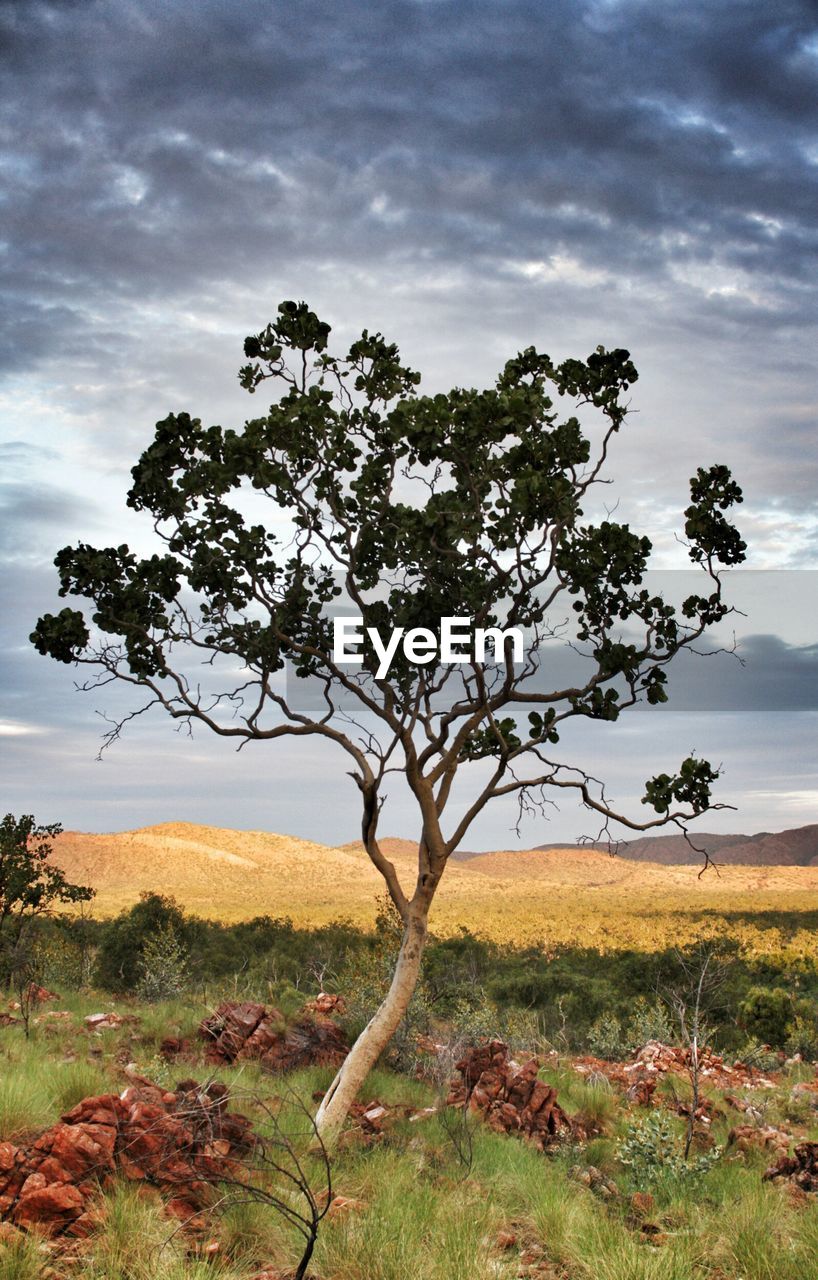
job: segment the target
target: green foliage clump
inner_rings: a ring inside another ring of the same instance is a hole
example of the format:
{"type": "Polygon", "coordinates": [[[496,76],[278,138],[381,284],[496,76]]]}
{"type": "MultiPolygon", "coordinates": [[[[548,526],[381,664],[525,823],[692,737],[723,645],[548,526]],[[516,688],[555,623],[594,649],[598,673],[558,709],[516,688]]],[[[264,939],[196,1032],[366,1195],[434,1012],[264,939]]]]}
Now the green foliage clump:
{"type": "Polygon", "coordinates": [[[172,898],[154,893],[142,893],[139,902],[128,911],[121,913],[105,930],[97,958],[95,973],[95,983],[106,991],[135,991],[144,975],[144,963],[145,949],[157,939],[171,934],[183,943],[195,929],[195,925],[172,898]]]}
{"type": "Polygon", "coordinates": [[[651,1002],[644,996],[638,996],[634,1003],[633,1012],[627,1027],[626,1039],[630,1049],[635,1050],[652,1040],[670,1044],[675,1036],[675,1030],[671,1022],[666,1005],[658,997],[651,1002]]]}
{"type": "Polygon", "coordinates": [[[14,952],[29,932],[33,922],[61,904],[78,904],[90,901],[95,891],[89,887],[70,883],[61,869],[52,860],[53,847],[51,841],[62,832],[62,824],[38,825],[32,815],[24,815],[17,819],[8,812],[0,823],[0,980],[8,980],[14,968],[14,952]]]}
{"type": "Polygon", "coordinates": [[[788,1026],[793,1014],[793,998],[790,992],[782,988],[769,988],[761,986],[755,986],[750,989],[739,1007],[739,1023],[752,1035],[769,1044],[781,1044],[786,1037],[788,1026]]]}
{"type": "Polygon", "coordinates": [[[635,1051],[653,1039],[668,1044],[674,1039],[674,1030],[665,1006],[658,998],[651,1003],[645,996],[641,995],[634,1001],[630,1019],[624,1024],[615,1013],[604,1011],[591,1026],[587,1038],[588,1046],[595,1055],[608,1060],[620,1059],[635,1051]]]}
{"type": "Polygon", "coordinates": [[[818,1056],[818,1011],[813,1003],[806,1001],[799,1001],[793,1018],[788,1027],[788,1032],[784,1047],[786,1052],[791,1055],[800,1054],[804,1059],[815,1060],[818,1056]]]}
{"type": "Polygon", "coordinates": [[[771,1071],[776,1069],[780,1064],[778,1053],[765,1044],[754,1038],[750,1038],[739,1048],[735,1055],[736,1061],[761,1071],[771,1071]]]}
{"type": "Polygon", "coordinates": [[[186,951],[171,924],[167,924],[145,941],[138,964],[139,974],[137,993],[140,998],[149,1002],[175,998],[184,992],[188,978],[188,968],[186,951]]]}
{"type": "Polygon", "coordinates": [[[590,1028],[587,1039],[589,1047],[592,1053],[606,1060],[616,1060],[624,1057],[627,1051],[621,1021],[614,1013],[604,1012],[595,1021],[590,1028]]]}
{"type": "Polygon", "coordinates": [[[618,1161],[630,1170],[633,1181],[640,1189],[667,1179],[680,1182],[697,1182],[710,1170],[720,1157],[721,1152],[717,1147],[685,1160],[681,1142],[668,1116],[661,1111],[655,1110],[631,1123],[617,1149],[618,1161]]]}

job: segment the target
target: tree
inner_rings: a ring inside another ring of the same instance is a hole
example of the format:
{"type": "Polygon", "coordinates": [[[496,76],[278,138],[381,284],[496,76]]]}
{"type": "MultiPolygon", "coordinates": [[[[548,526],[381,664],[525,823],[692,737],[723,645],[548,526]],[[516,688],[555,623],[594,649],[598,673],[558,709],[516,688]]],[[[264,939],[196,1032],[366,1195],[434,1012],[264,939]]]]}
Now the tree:
{"type": "Polygon", "coordinates": [[[145,975],[145,956],[155,955],[155,944],[172,938],[182,954],[187,952],[192,929],[182,910],[173,898],[156,893],[143,892],[138,902],[129,909],[124,910],[106,925],[96,961],[94,976],[95,983],[104,989],[116,992],[134,991],[145,975]]]}
{"type": "Polygon", "coordinates": [[[681,1042],[687,1048],[688,1060],[687,1065],[691,1089],[683,1154],[686,1162],[690,1156],[701,1099],[702,1052],[707,1046],[715,1028],[711,1018],[714,1001],[727,979],[729,960],[721,959],[713,943],[704,943],[689,957],[676,953],[683,977],[682,984],[671,993],[670,1002],[678,1020],[681,1042]]]}
{"type": "Polygon", "coordinates": [[[63,871],[50,861],[53,851],[51,841],[62,832],[61,824],[38,825],[32,815],[24,815],[18,820],[10,813],[5,815],[0,826],[0,973],[7,982],[13,966],[13,956],[19,952],[33,921],[50,912],[55,904],[77,904],[90,901],[95,891],[89,887],[71,884],[63,871]]]}
{"type": "Polygon", "coordinates": [[[702,569],[703,591],[687,597],[679,611],[642,584],[652,544],[623,522],[585,519],[582,506],[602,479],[610,444],[627,417],[626,393],[638,377],[627,350],[603,350],[557,365],[530,346],[505,365],[493,388],[420,396],[419,375],[401,363],[397,347],[366,330],[342,358],[327,353],[330,328],[303,303],[285,302],[265,331],[247,339],[240,383],[252,394],[269,379],[281,393],[269,410],[237,430],[205,426],[186,412],[166,417],[134,469],[128,506],[151,514],[162,551],[140,559],[126,546],[64,548],[56,557],[62,594],[94,602],[90,622],[74,607],[41,617],[31,638],[40,653],[95,669],[85,689],[121,681],[147,693],[143,705],[112,723],[105,744],[115,741],[127,721],[156,705],[187,727],[199,723],[240,745],[316,734],[345,754],[362,802],[362,840],[403,921],[404,935],[390,990],[352,1049],[316,1117],[323,1140],[332,1145],[357,1090],[400,1022],[418,978],[430,907],[449,859],[489,800],[515,796],[521,812],[539,812],[552,794],[575,793],[607,830],[613,821],[640,832],[670,822],[682,827],[709,807],[717,769],[694,757],[646,782],[644,801],[654,815],[640,823],[615,810],[601,783],[554,752],[563,723],[575,717],[610,722],[639,701],[663,703],[666,665],[729,611],[722,598],[721,570],[744,559],[745,546],[725,514],[742,496],[725,465],[698,469],[684,523],[691,560],[702,569]],[[419,810],[418,870],[414,885],[403,886],[377,835],[388,783],[406,785],[419,810]],[[439,650],[443,617],[467,618],[473,628],[525,630],[524,658],[514,664],[514,636],[496,636],[493,658],[473,645],[466,663],[443,662],[439,650]],[[575,618],[571,640],[582,673],[550,686],[542,660],[564,634],[553,611],[564,600],[575,618]],[[332,611],[342,606],[363,620],[363,665],[352,667],[335,656],[332,611]],[[406,642],[385,669],[375,649],[399,628],[406,642]],[[254,518],[265,498],[277,523],[254,518]],[[572,405],[560,418],[552,394],[572,405]],[[319,690],[312,703],[298,695],[305,686],[319,690]]]}

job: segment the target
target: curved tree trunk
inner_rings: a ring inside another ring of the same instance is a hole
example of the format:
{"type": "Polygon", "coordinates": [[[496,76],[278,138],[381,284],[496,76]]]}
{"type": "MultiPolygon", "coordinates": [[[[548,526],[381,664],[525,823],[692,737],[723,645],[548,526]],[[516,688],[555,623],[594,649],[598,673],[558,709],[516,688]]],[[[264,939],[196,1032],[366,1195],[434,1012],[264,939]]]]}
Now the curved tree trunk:
{"type": "Polygon", "coordinates": [[[421,908],[411,907],[392,981],[387,995],[352,1047],[321,1103],[315,1117],[316,1131],[326,1149],[331,1151],[335,1146],[352,1103],[370,1071],[389,1042],[406,1012],[417,983],[427,932],[428,904],[421,908]]]}

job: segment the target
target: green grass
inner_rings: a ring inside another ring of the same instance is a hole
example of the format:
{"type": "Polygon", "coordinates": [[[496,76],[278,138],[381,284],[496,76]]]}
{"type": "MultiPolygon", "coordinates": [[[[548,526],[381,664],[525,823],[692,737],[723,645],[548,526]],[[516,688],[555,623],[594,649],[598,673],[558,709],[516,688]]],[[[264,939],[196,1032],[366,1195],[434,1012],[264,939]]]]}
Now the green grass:
{"type": "Polygon", "coordinates": [[[86,1096],[111,1091],[116,1085],[104,1064],[87,1055],[86,1042],[78,1039],[75,1026],[72,1033],[62,1028],[63,1044],[36,1034],[27,1042],[16,1028],[6,1028],[0,1035],[0,1140],[20,1140],[47,1127],[86,1096]],[[69,1045],[78,1044],[86,1053],[85,1057],[65,1055],[69,1045]]]}
{"type": "Polygon", "coordinates": [[[24,1237],[5,1244],[0,1243],[0,1280],[38,1280],[42,1277],[46,1260],[40,1243],[35,1237],[24,1237]]]}
{"type": "MultiPolygon", "coordinates": [[[[397,1280],[416,1275],[426,1280],[516,1280],[523,1249],[551,1264],[559,1280],[809,1280],[818,1273],[818,1199],[797,1205],[784,1187],[760,1181],[770,1153],[728,1150],[699,1182],[661,1178],[642,1188],[617,1159],[618,1145],[630,1122],[643,1112],[610,1086],[588,1083],[565,1061],[549,1061],[542,1071],[568,1112],[595,1120],[603,1135],[544,1155],[524,1142],[471,1122],[471,1162],[461,1160],[441,1116],[393,1122],[383,1140],[369,1147],[353,1136],[333,1161],[333,1192],[362,1203],[357,1209],[324,1220],[310,1271],[317,1280],[397,1280]],[[618,1195],[606,1200],[576,1179],[574,1168],[596,1167],[617,1184],[618,1195]],[[651,1190],[655,1200],[648,1217],[658,1235],[645,1234],[630,1204],[634,1190],[651,1190]],[[499,1231],[513,1235],[513,1247],[500,1248],[499,1231]]],[[[219,1077],[231,1086],[234,1107],[262,1123],[266,1107],[283,1107],[288,1130],[302,1153],[312,1134],[308,1116],[292,1104],[293,1093],[314,1110],[313,1094],[326,1088],[334,1074],[328,1069],[304,1069],[283,1080],[264,1074],[255,1062],[213,1070],[198,1048],[193,1060],[165,1064],[157,1055],[158,1041],[167,1034],[190,1036],[205,1010],[185,999],[147,1008],[91,996],[60,1001],[75,1014],[73,1022],[41,1022],[28,1042],[16,1027],[0,1030],[0,1139],[20,1141],[42,1130],[87,1094],[122,1090],[124,1062],[168,1085],[183,1077],[219,1077]],[[111,1008],[138,1014],[140,1021],[95,1036],[82,1028],[83,1015],[111,1008]]],[[[105,1191],[105,1228],[86,1243],[80,1275],[99,1280],[246,1280],[265,1268],[292,1269],[301,1254],[301,1239],[270,1207],[227,1199],[209,1223],[208,1234],[221,1246],[214,1260],[205,1261],[164,1214],[158,1196],[127,1183],[105,1191]]],[[[811,1068],[798,1066],[770,1096],[765,1118],[777,1117],[797,1138],[816,1135],[817,1113],[789,1096],[794,1082],[810,1077],[811,1068]]],[[[362,1098],[423,1108],[436,1100],[431,1085],[379,1069],[368,1079],[362,1098]]],[[[0,1246],[0,1280],[32,1280],[43,1275],[44,1256],[36,1239],[0,1246]]],[[[729,1127],[744,1118],[725,1107],[713,1126],[713,1139],[723,1149],[729,1127]]],[[[319,1165],[311,1160],[315,1191],[321,1186],[319,1165]]]]}
{"type": "Polygon", "coordinates": [[[419,1275],[431,1280],[483,1280],[494,1274],[485,1238],[493,1227],[497,1212],[474,1185],[450,1186],[443,1194],[434,1177],[420,1175],[416,1161],[405,1152],[389,1146],[350,1156],[344,1168],[338,1170],[338,1191],[363,1201],[366,1207],[328,1222],[319,1239],[315,1269],[318,1274],[353,1280],[402,1280],[409,1275],[419,1275]]]}
{"type": "Polygon", "coordinates": [[[26,1136],[35,1134],[52,1122],[54,1115],[53,1100],[49,1087],[48,1071],[40,1069],[31,1071],[11,1068],[6,1062],[0,1081],[0,1140],[18,1140],[26,1136]]]}

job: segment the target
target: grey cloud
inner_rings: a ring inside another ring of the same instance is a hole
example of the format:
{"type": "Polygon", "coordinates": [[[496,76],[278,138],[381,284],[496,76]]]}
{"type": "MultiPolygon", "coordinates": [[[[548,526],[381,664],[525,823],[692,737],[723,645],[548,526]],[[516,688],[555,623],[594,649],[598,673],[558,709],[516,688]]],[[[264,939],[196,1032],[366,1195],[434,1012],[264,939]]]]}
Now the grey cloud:
{"type": "Polygon", "coordinates": [[[818,643],[804,646],[789,645],[776,635],[749,635],[739,643],[738,653],[742,661],[727,653],[705,658],[688,655],[669,676],[670,708],[711,713],[730,712],[797,712],[818,710],[818,643]]]}
{"type": "MultiPolygon", "coordinates": [[[[818,643],[805,646],[789,645],[776,635],[748,636],[740,641],[737,655],[721,648],[716,641],[701,640],[702,648],[710,643],[706,658],[697,653],[682,653],[667,673],[668,702],[657,708],[629,708],[622,714],[625,720],[637,715],[655,724],[657,719],[673,713],[705,712],[711,715],[727,712],[761,713],[818,711],[818,643]]],[[[540,669],[526,684],[527,692],[548,692],[583,684],[595,670],[595,664],[564,645],[546,649],[540,669]]],[[[298,712],[320,714],[323,709],[320,689],[288,674],[287,699],[298,712]]],[[[341,698],[340,705],[351,715],[358,709],[354,697],[341,698]]],[[[452,697],[459,695],[459,681],[449,690],[452,697]]],[[[524,708],[516,717],[524,726],[526,719],[524,708]]],[[[623,700],[628,692],[619,685],[623,700]]]]}
{"type": "Polygon", "coordinates": [[[24,440],[9,440],[0,443],[0,466],[4,469],[25,469],[33,464],[53,462],[59,455],[56,450],[43,446],[39,446],[24,440]]]}
{"type": "MultiPolygon", "coordinates": [[[[777,563],[814,563],[816,544],[809,522],[817,484],[814,379],[818,170],[815,4],[810,0],[655,3],[651,0],[528,0],[350,1],[164,3],[25,2],[2,7],[4,126],[0,139],[6,196],[2,209],[7,323],[0,339],[0,365],[8,374],[12,440],[0,457],[14,562],[2,570],[8,588],[2,677],[18,721],[27,712],[75,737],[91,760],[99,741],[92,700],[70,697],[71,672],[36,657],[26,644],[36,614],[55,607],[54,575],[36,576],[57,545],[89,534],[105,500],[118,537],[130,467],[156,418],[182,407],[231,423],[250,409],[234,382],[244,333],[263,326],[281,296],[306,296],[334,326],[340,344],[365,325],[382,328],[424,372],[424,388],[489,379],[516,348],[533,341],[556,355],[585,354],[598,342],[631,347],[642,375],[634,402],[641,412],[618,442],[616,473],[627,517],[654,530],[678,529],[687,478],[700,462],[727,460],[745,488],[753,545],[777,563]],[[62,446],[91,497],[33,484],[56,460],[18,450],[27,428],[33,441],[62,446]]],[[[751,713],[772,742],[776,707],[812,706],[814,647],[755,635],[743,669],[728,659],[694,662],[676,672],[672,707],[746,707],[725,732],[725,750],[743,746],[751,713]]],[[[645,715],[640,750],[658,729],[662,715],[645,715]]],[[[179,786],[193,796],[196,776],[179,763],[179,786]]],[[[669,714],[671,739],[687,721],[669,714]]],[[[130,793],[125,765],[112,776],[130,793]]],[[[66,803],[78,776],[69,764],[66,803]]],[[[218,791],[218,767],[205,775],[218,791]]]]}
{"type": "Polygon", "coordinates": [[[28,481],[0,480],[0,556],[12,557],[22,555],[42,558],[44,550],[52,548],[56,529],[63,531],[68,527],[79,528],[94,523],[94,509],[91,504],[79,501],[74,495],[46,482],[33,483],[28,481]]]}
{"type": "Polygon", "coordinates": [[[32,285],[64,305],[78,286],[117,295],[165,291],[196,273],[200,280],[228,279],[271,255],[380,254],[394,247],[394,227],[372,215],[371,200],[384,197],[404,220],[401,241],[434,256],[484,262],[506,245],[518,255],[537,255],[561,245],[595,264],[659,277],[677,262],[710,265],[715,256],[760,277],[775,277],[776,298],[786,314],[797,304],[786,283],[815,259],[816,169],[798,150],[815,118],[814,61],[802,49],[814,15],[808,6],[692,5],[683,10],[626,4],[611,9],[603,31],[594,28],[592,7],[514,3],[498,8],[473,1],[464,5],[347,4],[341,21],[336,5],[200,5],[195,17],[152,3],[124,7],[31,5],[19,9],[9,24],[16,68],[7,85],[19,100],[8,225],[26,255],[17,265],[17,289],[32,285]]]}

